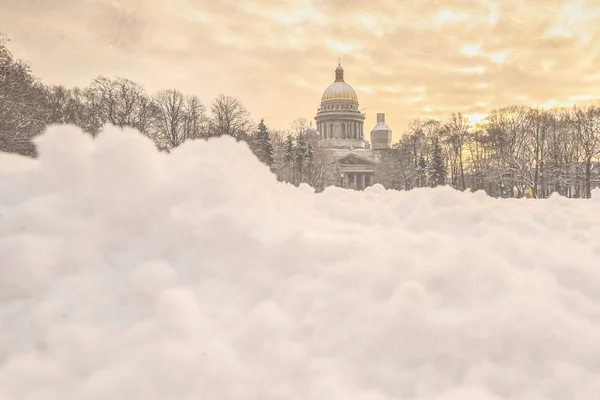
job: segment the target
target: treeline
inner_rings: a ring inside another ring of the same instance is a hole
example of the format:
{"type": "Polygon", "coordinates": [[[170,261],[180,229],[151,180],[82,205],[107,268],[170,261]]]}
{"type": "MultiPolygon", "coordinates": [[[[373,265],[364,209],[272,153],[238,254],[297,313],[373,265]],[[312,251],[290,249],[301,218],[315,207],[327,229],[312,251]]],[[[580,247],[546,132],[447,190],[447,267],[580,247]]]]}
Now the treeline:
{"type": "Polygon", "coordinates": [[[208,108],[194,95],[186,95],[176,90],[163,90],[155,94],[148,94],[142,85],[127,79],[98,77],[86,88],[66,88],[62,86],[46,86],[34,77],[28,64],[15,59],[6,46],[6,37],[0,43],[0,150],[34,156],[35,151],[30,139],[43,130],[46,125],[54,123],[74,124],[95,136],[107,122],[121,127],[128,126],[138,129],[141,133],[153,139],[159,148],[168,150],[178,146],[186,140],[224,135],[230,135],[239,140],[246,140],[253,135],[255,127],[249,113],[237,98],[220,94],[208,108]]]}
{"type": "Polygon", "coordinates": [[[306,183],[319,192],[331,185],[339,184],[340,169],[332,152],[318,146],[319,137],[316,129],[311,130],[307,120],[303,118],[299,118],[292,122],[291,131],[282,131],[277,135],[273,134],[275,161],[274,170],[279,180],[289,182],[295,185],[306,183]]]}
{"type": "Polygon", "coordinates": [[[596,105],[558,109],[539,109],[522,106],[511,106],[493,110],[481,124],[472,127],[466,114],[455,113],[446,121],[429,120],[412,122],[407,133],[384,156],[379,169],[380,181],[387,187],[404,190],[424,186],[448,184],[458,189],[484,190],[493,197],[528,197],[544,198],[555,192],[568,197],[590,198],[592,189],[600,184],[598,157],[600,153],[600,107],[596,105]]]}
{"type": "Polygon", "coordinates": [[[270,131],[262,119],[258,125],[253,121],[250,114],[237,98],[221,94],[207,107],[194,95],[187,95],[175,90],[163,90],[153,94],[147,93],[142,85],[124,78],[114,78],[98,77],[86,88],[67,88],[63,86],[48,86],[36,79],[27,63],[14,58],[6,45],[8,41],[6,36],[0,36],[0,151],[9,152],[35,157],[36,152],[31,140],[49,124],[58,123],[75,124],[94,137],[107,122],[120,127],[133,127],[153,140],[160,150],[169,151],[187,140],[207,138],[228,135],[240,141],[245,141],[260,160],[271,168],[280,179],[295,184],[306,183],[321,191],[330,181],[329,176],[335,168],[330,165],[332,160],[326,152],[320,151],[304,132],[308,122],[301,118],[293,122],[291,131],[270,131]]]}
{"type": "MultiPolygon", "coordinates": [[[[14,58],[6,45],[8,39],[0,34],[0,151],[36,156],[31,139],[51,123],[72,123],[95,136],[106,123],[135,128],[153,140],[160,150],[169,151],[187,140],[227,135],[246,142],[261,161],[269,166],[279,179],[296,185],[307,183],[319,191],[331,184],[339,184],[339,170],[332,153],[317,146],[316,139],[304,118],[296,120],[289,131],[270,131],[263,121],[256,125],[245,107],[234,97],[220,94],[207,108],[195,95],[187,95],[175,90],[164,90],[149,95],[141,85],[127,79],[98,77],[86,88],[66,88],[62,86],[46,86],[34,77],[28,64],[14,58]]],[[[600,106],[592,106],[544,110],[520,106],[512,106],[493,110],[484,121],[473,128],[466,114],[454,113],[446,120],[414,120],[392,149],[382,152],[382,162],[377,166],[376,179],[387,188],[405,190],[426,186],[449,185],[460,190],[484,190],[493,197],[518,197],[527,196],[544,198],[555,192],[568,197],[590,198],[592,188],[600,185],[598,157],[600,153],[600,106]]]]}

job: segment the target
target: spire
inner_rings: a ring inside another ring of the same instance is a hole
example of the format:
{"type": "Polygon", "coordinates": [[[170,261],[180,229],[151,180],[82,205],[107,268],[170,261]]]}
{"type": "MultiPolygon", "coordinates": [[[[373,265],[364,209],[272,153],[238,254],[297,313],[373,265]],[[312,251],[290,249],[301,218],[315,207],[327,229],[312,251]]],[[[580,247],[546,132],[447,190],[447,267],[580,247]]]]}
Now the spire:
{"type": "Polygon", "coordinates": [[[335,71],[335,82],[344,82],[344,73],[343,68],[342,68],[340,63],[338,63],[338,65],[335,71]]]}

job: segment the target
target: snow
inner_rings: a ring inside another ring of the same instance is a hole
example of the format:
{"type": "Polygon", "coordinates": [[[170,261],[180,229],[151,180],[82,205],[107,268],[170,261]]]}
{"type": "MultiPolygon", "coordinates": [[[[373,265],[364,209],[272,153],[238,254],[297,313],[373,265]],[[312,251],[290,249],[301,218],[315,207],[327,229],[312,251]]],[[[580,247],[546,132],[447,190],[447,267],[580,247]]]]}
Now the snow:
{"type": "Polygon", "coordinates": [[[35,141],[41,156],[35,160],[0,154],[0,399],[39,400],[85,399],[90,400],[304,399],[387,400],[597,399],[600,395],[600,207],[597,201],[569,200],[556,195],[547,200],[494,200],[481,193],[463,193],[445,188],[395,192],[376,186],[362,192],[328,189],[322,194],[280,183],[252,155],[246,145],[226,138],[189,142],[169,154],[157,152],[151,142],[134,131],[108,127],[94,140],[73,127],[54,126],[35,141]]]}
{"type": "Polygon", "coordinates": [[[600,188],[596,187],[597,188],[592,189],[591,193],[592,197],[592,200],[595,201],[600,202],[600,188]]]}

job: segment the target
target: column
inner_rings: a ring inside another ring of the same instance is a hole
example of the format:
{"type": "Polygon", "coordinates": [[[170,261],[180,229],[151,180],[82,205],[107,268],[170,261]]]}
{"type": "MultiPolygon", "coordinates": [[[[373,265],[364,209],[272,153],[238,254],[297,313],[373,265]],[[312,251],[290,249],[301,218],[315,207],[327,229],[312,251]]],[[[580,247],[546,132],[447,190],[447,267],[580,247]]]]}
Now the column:
{"type": "Polygon", "coordinates": [[[358,190],[362,190],[366,187],[364,186],[365,180],[365,174],[363,173],[359,173],[357,174],[358,180],[358,184],[357,186],[358,190]]]}
{"type": "Polygon", "coordinates": [[[354,173],[352,174],[353,178],[353,186],[352,186],[356,191],[358,188],[358,174],[354,173]]]}

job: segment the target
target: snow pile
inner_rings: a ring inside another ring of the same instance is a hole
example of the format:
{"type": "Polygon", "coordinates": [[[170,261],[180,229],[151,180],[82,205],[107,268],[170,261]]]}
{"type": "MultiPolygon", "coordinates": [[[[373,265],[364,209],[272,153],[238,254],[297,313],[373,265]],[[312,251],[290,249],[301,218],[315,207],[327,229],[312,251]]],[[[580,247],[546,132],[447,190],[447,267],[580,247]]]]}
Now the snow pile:
{"type": "Polygon", "coordinates": [[[593,201],[600,202],[600,189],[599,187],[595,187],[597,188],[592,189],[591,193],[593,201]]]}
{"type": "Polygon", "coordinates": [[[37,140],[39,160],[27,160],[4,154],[0,155],[0,399],[63,400],[332,399],[531,400],[600,398],[600,212],[597,202],[568,200],[555,195],[547,201],[494,200],[480,193],[468,194],[446,189],[387,192],[378,185],[360,193],[332,188],[319,195],[276,182],[266,167],[256,161],[246,146],[225,138],[187,143],[169,155],[157,152],[151,142],[135,132],[108,128],[95,141],[73,127],[53,127],[37,140]]]}

